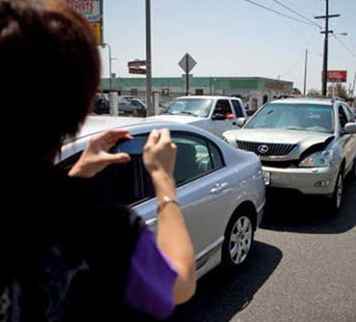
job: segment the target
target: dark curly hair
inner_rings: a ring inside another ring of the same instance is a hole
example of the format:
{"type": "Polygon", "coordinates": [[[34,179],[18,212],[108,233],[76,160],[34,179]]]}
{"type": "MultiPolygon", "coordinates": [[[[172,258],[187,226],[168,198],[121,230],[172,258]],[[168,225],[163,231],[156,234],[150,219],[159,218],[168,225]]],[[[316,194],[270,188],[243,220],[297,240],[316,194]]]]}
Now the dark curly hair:
{"type": "Polygon", "coordinates": [[[0,0],[0,103],[2,115],[6,117],[6,122],[16,129],[11,136],[12,140],[27,140],[27,144],[22,144],[22,148],[31,154],[31,159],[53,159],[59,150],[64,138],[75,135],[91,109],[93,100],[99,84],[100,74],[100,59],[94,36],[88,23],[85,19],[71,9],[62,0],[0,0]]]}

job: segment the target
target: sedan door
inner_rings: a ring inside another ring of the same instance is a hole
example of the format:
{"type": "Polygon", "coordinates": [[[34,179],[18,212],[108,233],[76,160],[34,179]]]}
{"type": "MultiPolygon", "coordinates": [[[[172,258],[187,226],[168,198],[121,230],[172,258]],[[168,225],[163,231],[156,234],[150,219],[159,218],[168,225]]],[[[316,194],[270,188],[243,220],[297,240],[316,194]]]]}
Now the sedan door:
{"type": "MultiPolygon", "coordinates": [[[[226,173],[224,161],[221,152],[217,146],[209,140],[201,136],[179,132],[173,132],[172,135],[173,140],[177,146],[177,159],[175,173],[175,177],[178,188],[177,195],[179,201],[192,239],[197,256],[200,259],[209,254],[220,246],[223,240],[226,218],[231,215],[231,209],[227,209],[228,201],[231,193],[229,177],[226,173]]],[[[152,218],[146,222],[154,227],[156,223],[155,215],[156,205],[154,199],[135,207],[135,210],[145,218],[152,218]]]]}

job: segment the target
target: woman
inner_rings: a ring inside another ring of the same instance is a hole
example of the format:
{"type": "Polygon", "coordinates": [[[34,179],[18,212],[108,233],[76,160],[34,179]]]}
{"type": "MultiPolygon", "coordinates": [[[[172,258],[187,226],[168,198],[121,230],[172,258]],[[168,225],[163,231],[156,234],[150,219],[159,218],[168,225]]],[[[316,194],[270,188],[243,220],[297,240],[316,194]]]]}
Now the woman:
{"type": "Polygon", "coordinates": [[[2,179],[5,190],[3,211],[1,216],[0,251],[1,256],[0,289],[0,321],[132,321],[149,316],[160,319],[168,318],[176,304],[184,303],[194,294],[196,283],[193,247],[177,202],[173,173],[177,148],[171,141],[168,129],[153,131],[149,137],[144,153],[144,162],[156,190],[159,220],[155,239],[142,221],[127,209],[114,205],[101,204],[92,185],[92,178],[110,165],[130,162],[130,156],[125,154],[112,155],[108,151],[119,139],[130,139],[130,134],[125,130],[110,131],[93,139],[79,161],[67,174],[55,168],[54,163],[64,139],[76,135],[90,110],[99,83],[100,61],[94,38],[86,21],[60,1],[32,0],[0,0],[0,83],[3,112],[3,118],[15,128],[3,136],[3,160],[5,164],[2,179]]]}

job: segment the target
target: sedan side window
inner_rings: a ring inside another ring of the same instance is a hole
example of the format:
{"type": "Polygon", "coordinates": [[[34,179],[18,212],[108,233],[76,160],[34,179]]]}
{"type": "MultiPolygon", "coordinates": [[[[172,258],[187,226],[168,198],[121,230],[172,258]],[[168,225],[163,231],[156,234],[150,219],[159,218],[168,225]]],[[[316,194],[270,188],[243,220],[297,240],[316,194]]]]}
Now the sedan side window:
{"type": "Polygon", "coordinates": [[[177,185],[182,185],[218,169],[222,167],[223,165],[221,154],[214,145],[199,137],[184,135],[173,135],[173,140],[177,147],[177,158],[175,172],[175,178],[177,185]]]}
{"type": "MultiPolygon", "coordinates": [[[[96,196],[101,204],[118,204],[130,206],[154,197],[154,189],[150,177],[145,169],[143,162],[142,155],[131,155],[131,161],[126,164],[112,165],[108,167],[88,181],[96,196]]],[[[64,160],[56,166],[68,172],[78,160],[81,154],[81,152],[64,160]]]]}

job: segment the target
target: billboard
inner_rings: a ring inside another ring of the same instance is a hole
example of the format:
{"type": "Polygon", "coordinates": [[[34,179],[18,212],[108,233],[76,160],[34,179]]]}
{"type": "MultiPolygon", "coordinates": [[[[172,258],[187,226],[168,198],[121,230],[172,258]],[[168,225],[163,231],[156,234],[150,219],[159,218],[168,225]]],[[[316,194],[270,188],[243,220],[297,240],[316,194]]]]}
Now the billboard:
{"type": "Polygon", "coordinates": [[[90,24],[92,25],[93,31],[97,40],[97,44],[99,45],[103,44],[103,0],[66,0],[69,6],[81,14],[86,17],[90,24]]]}
{"type": "Polygon", "coordinates": [[[328,82],[343,83],[347,82],[347,71],[341,70],[329,70],[327,74],[327,78],[328,82]]]}

